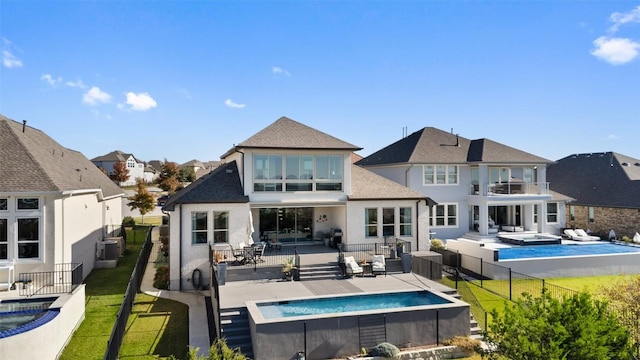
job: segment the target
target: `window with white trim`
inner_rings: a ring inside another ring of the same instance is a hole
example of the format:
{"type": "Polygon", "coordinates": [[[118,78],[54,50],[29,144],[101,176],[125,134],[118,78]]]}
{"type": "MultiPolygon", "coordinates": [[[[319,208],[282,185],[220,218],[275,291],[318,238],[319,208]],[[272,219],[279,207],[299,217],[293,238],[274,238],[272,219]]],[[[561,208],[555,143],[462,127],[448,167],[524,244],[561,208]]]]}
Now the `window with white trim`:
{"type": "Polygon", "coordinates": [[[412,207],[402,207],[398,210],[400,210],[400,236],[412,236],[412,219],[413,221],[412,212],[412,207]]]}
{"type": "Polygon", "coordinates": [[[365,237],[378,237],[378,231],[377,229],[378,223],[377,219],[378,215],[377,208],[366,208],[365,211],[365,237]]]}
{"type": "Polygon", "coordinates": [[[570,208],[570,220],[573,221],[575,220],[575,206],[571,205],[570,204],[569,210],[570,208]]]}
{"type": "Polygon", "coordinates": [[[538,222],[538,205],[534,205],[533,212],[533,224],[537,224],[538,222]]]}
{"type": "Polygon", "coordinates": [[[304,192],[342,191],[344,178],[344,158],[340,155],[292,155],[270,154],[254,154],[253,159],[253,192],[260,192],[304,192]]]}
{"type": "Polygon", "coordinates": [[[130,158],[130,159],[127,160],[127,168],[135,168],[136,162],[135,164],[135,160],[130,158]]]}
{"type": "Polygon", "coordinates": [[[229,212],[225,211],[213,211],[213,220],[214,226],[213,230],[214,238],[214,243],[227,243],[229,242],[228,238],[229,228],[228,224],[229,212]]]}
{"type": "Polygon", "coordinates": [[[453,185],[458,184],[458,166],[454,165],[423,165],[423,185],[453,185]]]}
{"type": "Polygon", "coordinates": [[[383,222],[383,236],[395,236],[395,208],[382,208],[383,222]]]}
{"type": "Polygon", "coordinates": [[[18,237],[17,241],[18,255],[18,259],[28,259],[39,258],[40,240],[40,218],[34,217],[36,218],[17,218],[17,233],[18,237]]]}
{"type": "Polygon", "coordinates": [[[458,222],[457,217],[458,212],[457,209],[457,204],[439,204],[433,206],[432,213],[430,220],[430,227],[453,227],[457,226],[458,222]]]}
{"type": "Polygon", "coordinates": [[[8,219],[4,218],[0,218],[0,260],[7,260],[8,258],[8,219]]]}
{"type": "Polygon", "coordinates": [[[0,211],[7,211],[8,209],[8,199],[6,198],[0,198],[0,211]]]}
{"type": "Polygon", "coordinates": [[[557,223],[558,221],[558,204],[554,202],[549,202],[551,203],[547,203],[547,223],[557,223]]]}
{"type": "Polygon", "coordinates": [[[489,170],[489,177],[490,183],[506,183],[510,181],[510,168],[506,167],[490,167],[489,170]]]}
{"type": "Polygon", "coordinates": [[[208,216],[207,212],[191,212],[192,228],[192,245],[205,244],[207,243],[208,235],[208,216]]]}
{"type": "Polygon", "coordinates": [[[590,223],[594,223],[595,221],[595,208],[593,207],[588,207],[588,222],[590,223]]]}

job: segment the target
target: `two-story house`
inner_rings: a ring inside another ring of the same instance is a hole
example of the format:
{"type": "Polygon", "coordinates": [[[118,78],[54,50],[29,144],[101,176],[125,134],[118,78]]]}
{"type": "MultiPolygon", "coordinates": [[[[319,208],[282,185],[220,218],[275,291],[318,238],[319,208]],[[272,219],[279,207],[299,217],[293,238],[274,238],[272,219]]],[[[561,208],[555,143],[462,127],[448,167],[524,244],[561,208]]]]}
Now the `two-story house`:
{"type": "Polygon", "coordinates": [[[193,286],[187,282],[195,268],[208,275],[209,246],[224,247],[252,241],[257,242],[262,238],[275,239],[283,244],[307,245],[333,229],[340,229],[343,235],[341,241],[352,244],[383,241],[385,236],[394,236],[410,243],[413,250],[429,250],[428,226],[429,208],[433,203],[427,196],[354,165],[350,156],[361,148],[290,119],[283,117],[254,135],[236,145],[221,157],[222,164],[186,188],[171,196],[163,208],[170,216],[170,289],[179,290],[193,286]]]}
{"type": "Polygon", "coordinates": [[[640,160],[613,152],[573,154],[559,160],[548,167],[547,176],[551,189],[572,197],[576,200],[569,203],[566,215],[566,223],[568,227],[588,229],[602,238],[608,238],[609,232],[613,229],[618,239],[624,236],[632,238],[636,232],[640,232],[640,160]]]}
{"type": "Polygon", "coordinates": [[[536,231],[542,233],[559,234],[564,225],[566,196],[550,191],[546,176],[546,168],[551,161],[487,139],[469,140],[458,135],[431,127],[425,127],[357,162],[356,164],[423,194],[436,202],[430,213],[429,226],[434,236],[443,239],[460,237],[466,234],[470,236],[489,236],[499,231],[536,231]]]}
{"type": "Polygon", "coordinates": [[[125,162],[129,175],[129,179],[126,181],[119,184],[121,186],[128,186],[135,185],[138,178],[142,179],[148,182],[152,181],[155,174],[148,169],[143,161],[137,160],[133,154],[125,153],[119,150],[116,150],[104,155],[96,157],[90,160],[97,166],[104,169],[107,173],[110,176],[114,174],[114,165],[119,162],[125,162]]]}
{"type": "MultiPolygon", "coordinates": [[[[40,130],[12,120],[0,115],[0,266],[13,267],[15,274],[40,271],[53,271],[56,264],[83,263],[83,278],[94,268],[97,244],[106,237],[119,235],[119,229],[122,219],[122,203],[123,191],[79,152],[65,148],[40,130]]],[[[0,274],[0,282],[5,282],[7,274],[0,274]]]]}

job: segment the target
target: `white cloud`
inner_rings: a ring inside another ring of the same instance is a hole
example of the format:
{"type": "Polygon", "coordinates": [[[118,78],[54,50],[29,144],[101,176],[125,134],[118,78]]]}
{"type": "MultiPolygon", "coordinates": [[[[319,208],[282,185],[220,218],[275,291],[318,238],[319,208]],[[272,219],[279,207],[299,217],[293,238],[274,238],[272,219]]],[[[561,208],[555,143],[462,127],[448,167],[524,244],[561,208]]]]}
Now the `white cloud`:
{"type": "Polygon", "coordinates": [[[49,83],[49,85],[54,86],[56,86],[57,83],[62,82],[62,77],[58,77],[56,78],[52,76],[49,74],[43,74],[40,79],[45,81],[49,83]]]}
{"type": "Polygon", "coordinates": [[[613,38],[602,36],[592,42],[595,47],[591,52],[592,55],[613,65],[620,65],[625,64],[635,59],[638,55],[638,49],[640,49],[640,43],[634,41],[626,38],[613,38]]]}
{"type": "Polygon", "coordinates": [[[273,68],[272,66],[272,72],[275,74],[282,74],[288,76],[290,76],[290,73],[286,70],[279,67],[274,66],[273,68]]]}
{"type": "Polygon", "coordinates": [[[10,51],[6,50],[3,50],[3,65],[8,68],[15,68],[22,67],[23,65],[22,61],[13,55],[10,51]]]}
{"type": "Polygon", "coordinates": [[[234,108],[240,108],[240,109],[245,107],[247,105],[245,104],[241,104],[233,102],[231,99],[227,99],[226,101],[225,99],[225,104],[227,107],[234,108]]]}
{"type": "Polygon", "coordinates": [[[637,7],[626,13],[613,12],[610,17],[610,21],[614,23],[610,28],[609,31],[613,33],[617,32],[620,26],[625,24],[632,23],[640,23],[640,6],[637,7]]]}
{"type": "Polygon", "coordinates": [[[127,99],[126,103],[131,106],[131,109],[137,111],[146,111],[157,106],[157,102],[147,93],[142,93],[136,94],[132,92],[128,92],[126,95],[127,99]]]}
{"type": "Polygon", "coordinates": [[[607,138],[610,140],[617,140],[618,138],[617,136],[613,134],[609,134],[607,138]]]}
{"type": "Polygon", "coordinates": [[[81,81],[83,80],[78,80],[74,82],[72,81],[68,81],[65,83],[68,87],[79,88],[84,89],[88,87],[81,81]]]}
{"type": "Polygon", "coordinates": [[[109,103],[111,100],[111,95],[103,91],[98,87],[93,86],[88,92],[83,95],[83,103],[93,106],[97,105],[100,103],[109,103]]]}

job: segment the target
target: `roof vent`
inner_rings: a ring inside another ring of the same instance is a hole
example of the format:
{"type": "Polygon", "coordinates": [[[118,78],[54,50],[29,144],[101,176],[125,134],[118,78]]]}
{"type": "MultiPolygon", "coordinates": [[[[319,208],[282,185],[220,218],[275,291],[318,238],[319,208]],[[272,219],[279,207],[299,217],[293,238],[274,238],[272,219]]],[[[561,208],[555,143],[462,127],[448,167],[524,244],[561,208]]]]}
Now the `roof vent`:
{"type": "Polygon", "coordinates": [[[624,162],[620,165],[625,166],[629,166],[629,163],[625,162],[624,162]]]}
{"type": "Polygon", "coordinates": [[[226,173],[229,174],[233,173],[233,169],[226,169],[226,173]]]}
{"type": "Polygon", "coordinates": [[[633,164],[636,166],[640,166],[640,162],[637,162],[633,164]]]}

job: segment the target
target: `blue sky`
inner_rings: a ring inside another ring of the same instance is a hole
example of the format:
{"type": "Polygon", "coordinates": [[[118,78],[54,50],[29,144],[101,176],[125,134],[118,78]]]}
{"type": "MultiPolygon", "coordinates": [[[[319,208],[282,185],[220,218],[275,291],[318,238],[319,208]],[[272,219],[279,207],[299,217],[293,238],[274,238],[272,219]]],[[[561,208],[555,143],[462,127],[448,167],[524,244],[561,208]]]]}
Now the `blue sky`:
{"type": "Polygon", "coordinates": [[[81,152],[90,159],[117,149],[132,153],[141,160],[165,159],[182,163],[192,160],[216,160],[236,143],[242,142],[283,115],[363,148],[363,157],[411,133],[429,125],[470,139],[487,138],[554,161],[574,153],[613,151],[640,159],[640,1],[172,1],[4,1],[0,2],[0,33],[3,59],[0,68],[0,114],[43,130],[64,146],[81,152]]]}

